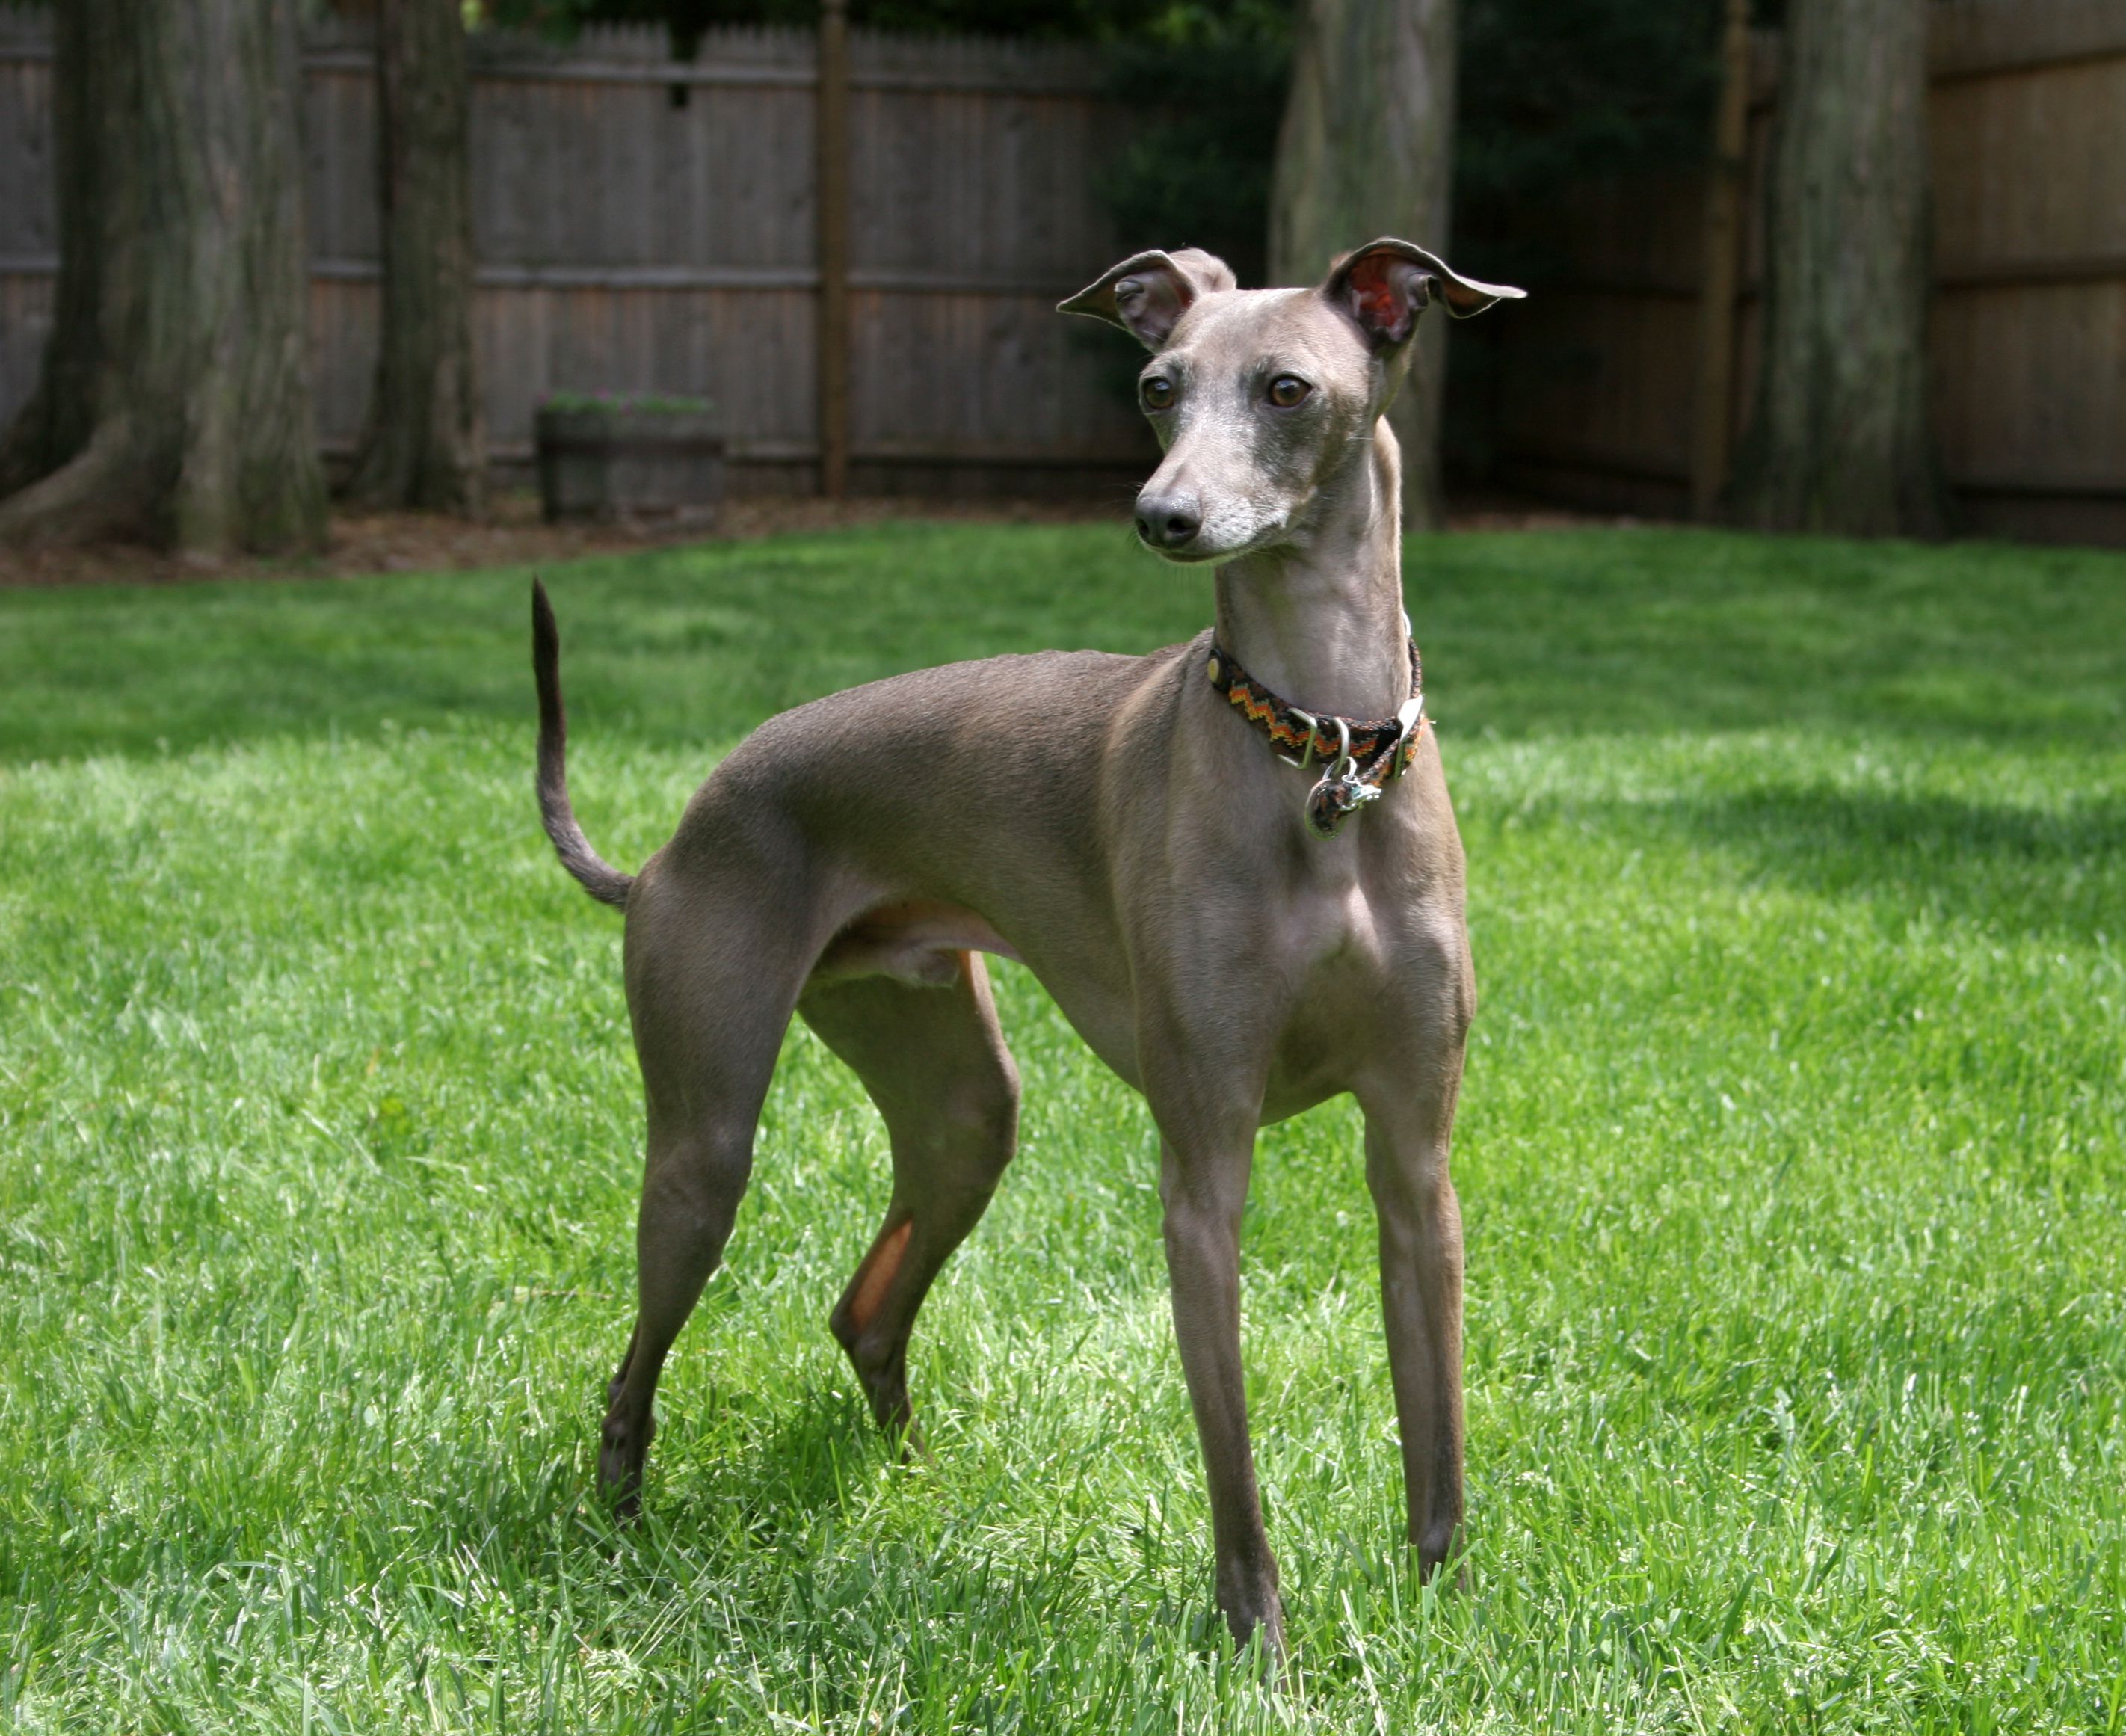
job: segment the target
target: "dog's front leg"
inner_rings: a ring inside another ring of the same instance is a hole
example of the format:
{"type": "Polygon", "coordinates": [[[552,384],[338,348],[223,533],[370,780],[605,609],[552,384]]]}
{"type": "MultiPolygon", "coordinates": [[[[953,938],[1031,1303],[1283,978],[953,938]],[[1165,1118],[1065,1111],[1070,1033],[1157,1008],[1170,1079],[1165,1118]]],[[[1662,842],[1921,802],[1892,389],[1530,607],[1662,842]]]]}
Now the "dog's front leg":
{"type": "Polygon", "coordinates": [[[1239,1274],[1240,1230],[1252,1159],[1253,1118],[1244,1128],[1231,1123],[1217,1133],[1163,1144],[1161,1192],[1174,1322],[1205,1464],[1212,1514],[1217,1600],[1235,1639],[1243,1644],[1259,1630],[1266,1650],[1280,1658],[1285,1648],[1276,1568],[1263,1520],[1250,1445],[1240,1348],[1239,1274]]]}
{"type": "Polygon", "coordinates": [[[1406,1473],[1409,1540],[1418,1552],[1420,1576],[1429,1578],[1454,1550],[1463,1515],[1462,1238],[1458,1201],[1448,1174],[1448,1132],[1453,1093],[1436,1057],[1432,1065],[1382,1090],[1358,1092],[1366,1116],[1367,1175],[1378,1221],[1382,1300],[1406,1473]]]}

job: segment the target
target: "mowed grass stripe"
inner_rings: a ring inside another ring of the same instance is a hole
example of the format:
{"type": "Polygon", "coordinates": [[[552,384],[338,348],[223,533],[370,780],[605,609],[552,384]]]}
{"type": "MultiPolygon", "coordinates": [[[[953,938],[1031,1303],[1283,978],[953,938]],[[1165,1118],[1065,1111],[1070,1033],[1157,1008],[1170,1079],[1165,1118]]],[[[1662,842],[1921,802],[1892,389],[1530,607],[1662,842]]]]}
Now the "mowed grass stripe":
{"type": "MultiPolygon", "coordinates": [[[[2126,563],[2102,557],[1591,535],[1538,540],[1532,579],[1484,538],[1428,547],[1455,571],[1501,574],[1494,622],[1471,577],[1453,631],[1420,627],[1443,697],[1457,631],[1478,667],[1443,737],[1467,840],[1481,998],[1456,1156],[1469,1237],[1472,1530],[1465,1595],[1417,1588],[1397,1551],[1401,1491],[1354,1115],[1335,1105],[1264,1134],[1245,1236],[1250,1397],[1302,1672],[1289,1696],[1228,1657],[1210,1598],[1207,1511],[1166,1312],[1150,1123],[1019,971],[998,972],[1028,1096],[1020,1160],[923,1317],[911,1378],[935,1457],[897,1467],[876,1445],[822,1323],[884,1200],[884,1140],[854,1082],[801,1030],[791,1036],[731,1253],[673,1362],[645,1524],[616,1534],[588,1492],[599,1390],[627,1332],[640,1128],[612,919],[565,882],[535,830],[521,693],[520,576],[393,581],[410,604],[385,632],[346,584],[30,600],[78,670],[124,600],[221,621],[167,672],[125,662],[78,693],[9,690],[15,765],[0,787],[0,1723],[39,1729],[2117,1729],[2126,1604],[2126,1050],[2120,950],[2126,750],[2112,726],[2126,563]],[[1821,693],[1742,679],[1771,548],[1817,590],[1882,561],[1854,637],[1911,647],[1872,671],[1829,657],[1821,693]],[[285,711],[257,650],[293,620],[313,691],[354,693],[335,635],[382,691],[324,724],[285,711]],[[496,697],[423,710],[423,608],[467,612],[462,680],[496,697]],[[1611,678],[1638,697],[1615,719],[1500,717],[1514,693],[1611,678]],[[2082,631],[2013,619],[2051,572],[2077,575],[2082,631]],[[1519,669],[1505,648],[1536,591],[1556,608],[1519,669]],[[191,693],[201,722],[164,752],[145,731],[191,693]],[[1689,665],[1725,622],[1718,683],[1689,665]]],[[[790,601],[702,557],[701,608],[737,612],[729,645],[617,653],[577,713],[572,778],[594,838],[629,863],[656,842],[722,743],[731,691],[821,677],[838,636],[863,675],[883,662],[1014,647],[985,561],[1060,598],[1108,546],[1088,532],[952,530],[764,545],[754,556],[872,574],[791,672],[766,665],[790,601]],[[647,667],[640,712],[618,715],[631,657],[647,667]]],[[[688,609],[683,555],[560,575],[556,602],[594,590],[608,627],[688,609]]],[[[1187,595],[1134,603],[1116,580],[1114,644],[1146,642],[1187,595]]]]}

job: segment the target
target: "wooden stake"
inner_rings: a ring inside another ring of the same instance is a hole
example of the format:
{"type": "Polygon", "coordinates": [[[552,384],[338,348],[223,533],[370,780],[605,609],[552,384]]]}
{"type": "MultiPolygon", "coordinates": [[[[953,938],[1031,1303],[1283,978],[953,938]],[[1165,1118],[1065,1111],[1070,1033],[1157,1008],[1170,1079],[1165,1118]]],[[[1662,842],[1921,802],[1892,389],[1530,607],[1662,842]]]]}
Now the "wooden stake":
{"type": "Polygon", "coordinates": [[[847,495],[849,449],[848,359],[848,58],[847,0],[823,0],[820,29],[816,116],[819,300],[817,333],[818,419],[821,490],[833,499],[847,495]]]}
{"type": "Polygon", "coordinates": [[[1727,0],[1721,86],[1706,201],[1690,473],[1693,515],[1702,521],[1713,517],[1727,482],[1732,452],[1736,310],[1741,248],[1750,69],[1750,0],[1727,0]]]}

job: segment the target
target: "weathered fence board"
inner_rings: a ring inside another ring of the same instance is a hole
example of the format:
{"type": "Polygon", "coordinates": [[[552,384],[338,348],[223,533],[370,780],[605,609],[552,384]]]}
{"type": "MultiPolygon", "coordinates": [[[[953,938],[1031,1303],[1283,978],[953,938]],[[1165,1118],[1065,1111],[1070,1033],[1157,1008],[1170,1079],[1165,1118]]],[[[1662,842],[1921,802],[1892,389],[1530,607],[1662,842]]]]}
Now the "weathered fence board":
{"type": "MultiPolygon", "coordinates": [[[[2126,542],[2126,0],[1943,0],[1933,7],[1931,121],[1935,287],[1930,333],[1937,442],[1965,523],[1976,531],[2065,540],[2126,542]]],[[[1502,362],[1499,449],[1506,480],[1595,506],[1671,514],[1685,508],[1704,186],[1698,175],[1573,190],[1515,215],[1516,234],[1541,239],[1566,261],[1555,281],[1496,331],[1502,362]]],[[[1750,220],[1741,275],[1732,427],[1746,427],[1755,392],[1764,244],[1762,189],[1776,82],[1774,45],[1760,41],[1750,148],[1750,220]]]]}
{"type": "MultiPolygon", "coordinates": [[[[735,490],[810,488],[817,464],[815,40],[808,31],[735,29],[710,32],[692,62],[672,61],[659,31],[622,27],[588,31],[569,49],[494,35],[474,39],[471,163],[477,276],[475,333],[493,458],[517,466],[529,460],[535,406],[550,391],[654,392],[712,399],[729,428],[735,490]]],[[[1019,491],[1090,485],[1141,469],[1150,447],[1139,419],[1052,309],[1119,250],[1094,187],[1122,118],[1103,95],[1097,62],[1077,50],[987,41],[888,38],[857,31],[852,40],[852,413],[855,486],[1019,491]]],[[[344,453],[357,438],[372,385],[380,275],[374,64],[362,25],[332,21],[306,38],[305,132],[313,368],[321,444],[344,453]]],[[[51,201],[49,31],[43,17],[0,11],[0,417],[33,386],[57,262],[51,201]]]]}

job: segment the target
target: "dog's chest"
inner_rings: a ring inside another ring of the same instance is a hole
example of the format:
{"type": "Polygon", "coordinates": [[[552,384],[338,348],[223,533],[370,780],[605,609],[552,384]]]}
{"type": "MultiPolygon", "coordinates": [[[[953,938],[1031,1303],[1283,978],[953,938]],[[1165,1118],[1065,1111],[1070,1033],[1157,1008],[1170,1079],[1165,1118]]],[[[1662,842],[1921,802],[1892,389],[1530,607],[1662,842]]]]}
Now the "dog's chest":
{"type": "Polygon", "coordinates": [[[1354,853],[1316,844],[1316,859],[1289,881],[1269,914],[1266,939],[1273,977],[1289,986],[1296,1015],[1316,1003],[1324,994],[1363,994],[1377,979],[1393,948],[1401,913],[1391,908],[1358,870],[1354,853]]]}

